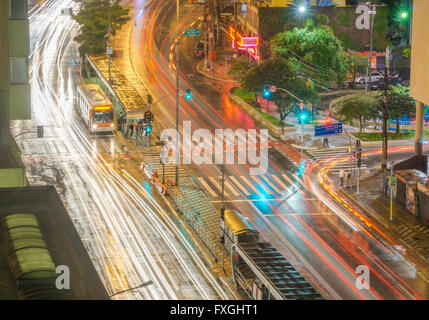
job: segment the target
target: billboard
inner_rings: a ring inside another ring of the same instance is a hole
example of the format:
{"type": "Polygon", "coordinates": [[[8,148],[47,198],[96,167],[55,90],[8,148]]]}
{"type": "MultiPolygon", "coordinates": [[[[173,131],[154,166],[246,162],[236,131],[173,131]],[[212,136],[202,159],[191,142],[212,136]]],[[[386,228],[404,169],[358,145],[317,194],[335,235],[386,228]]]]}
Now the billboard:
{"type": "Polygon", "coordinates": [[[412,28],[411,62],[410,95],[415,99],[424,103],[424,104],[429,105],[429,32],[427,32],[427,17],[429,10],[429,0],[414,0],[412,28]]]}

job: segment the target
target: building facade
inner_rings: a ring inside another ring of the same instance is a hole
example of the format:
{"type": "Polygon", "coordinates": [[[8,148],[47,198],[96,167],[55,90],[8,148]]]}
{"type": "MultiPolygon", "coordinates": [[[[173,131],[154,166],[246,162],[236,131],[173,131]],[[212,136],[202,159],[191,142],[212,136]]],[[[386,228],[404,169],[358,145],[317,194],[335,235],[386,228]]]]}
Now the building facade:
{"type": "Polygon", "coordinates": [[[21,160],[21,155],[17,146],[13,138],[10,133],[10,120],[25,120],[31,118],[31,108],[30,89],[28,67],[29,63],[28,60],[30,48],[29,35],[28,4],[27,0],[0,0],[0,187],[26,186],[25,169],[21,160]]]}

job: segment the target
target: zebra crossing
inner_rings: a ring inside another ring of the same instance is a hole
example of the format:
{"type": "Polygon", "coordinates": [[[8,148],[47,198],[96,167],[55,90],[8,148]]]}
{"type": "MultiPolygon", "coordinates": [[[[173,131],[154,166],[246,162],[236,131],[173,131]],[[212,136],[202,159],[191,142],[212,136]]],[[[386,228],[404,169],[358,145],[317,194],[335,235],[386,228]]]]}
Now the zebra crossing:
{"type": "MultiPolygon", "coordinates": [[[[302,193],[303,186],[303,182],[299,177],[294,174],[278,173],[279,174],[251,175],[226,175],[224,183],[224,193],[226,198],[249,197],[262,195],[277,196],[287,196],[296,192],[302,193]]],[[[220,176],[203,176],[191,177],[207,195],[213,198],[217,198],[221,197],[222,191],[222,185],[221,181],[222,177],[220,176]]],[[[160,161],[160,153],[154,151],[143,155],[144,162],[152,171],[156,170],[158,177],[162,177],[162,165],[160,161]]],[[[175,174],[175,164],[166,164],[164,169],[165,171],[165,180],[170,179],[174,180],[175,174]]],[[[181,166],[179,166],[179,176],[184,177],[189,176],[181,166]]]]}
{"type": "MultiPolygon", "coordinates": [[[[324,165],[332,163],[333,161],[337,161],[334,167],[330,169],[330,172],[339,174],[342,168],[346,172],[350,172],[350,170],[357,170],[357,159],[353,158],[350,163],[350,154],[348,149],[315,149],[313,150],[306,150],[305,152],[310,159],[315,162],[319,161],[324,165]]],[[[364,160],[359,169],[363,170],[368,168],[364,160]]],[[[363,149],[362,152],[366,152],[363,149]]]]}

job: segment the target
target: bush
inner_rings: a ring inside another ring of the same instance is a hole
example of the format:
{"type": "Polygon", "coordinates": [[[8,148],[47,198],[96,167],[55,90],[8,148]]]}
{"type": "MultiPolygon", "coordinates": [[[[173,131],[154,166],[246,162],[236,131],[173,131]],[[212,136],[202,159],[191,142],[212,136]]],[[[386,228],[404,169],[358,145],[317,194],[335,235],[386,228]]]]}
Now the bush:
{"type": "Polygon", "coordinates": [[[248,91],[245,89],[241,87],[238,87],[234,89],[234,94],[238,96],[246,102],[253,105],[253,103],[255,100],[255,93],[253,92],[248,91]]]}
{"type": "MultiPolygon", "coordinates": [[[[354,136],[364,141],[381,141],[382,139],[382,133],[380,132],[378,133],[353,133],[354,136]]],[[[397,140],[413,138],[415,134],[412,132],[391,133],[389,131],[388,136],[388,140],[397,140]]]]}

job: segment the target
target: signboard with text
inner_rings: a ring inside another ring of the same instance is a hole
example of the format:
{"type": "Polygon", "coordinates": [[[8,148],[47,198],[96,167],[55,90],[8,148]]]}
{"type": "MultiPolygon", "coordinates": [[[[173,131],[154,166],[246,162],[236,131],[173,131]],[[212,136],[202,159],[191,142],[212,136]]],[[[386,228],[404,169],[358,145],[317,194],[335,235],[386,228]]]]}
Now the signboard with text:
{"type": "Polygon", "coordinates": [[[189,29],[185,30],[185,36],[199,36],[200,34],[200,29],[189,29]]]}
{"type": "Polygon", "coordinates": [[[333,134],[337,134],[342,133],[342,123],[335,123],[335,124],[315,126],[315,136],[320,136],[333,134]]]}

